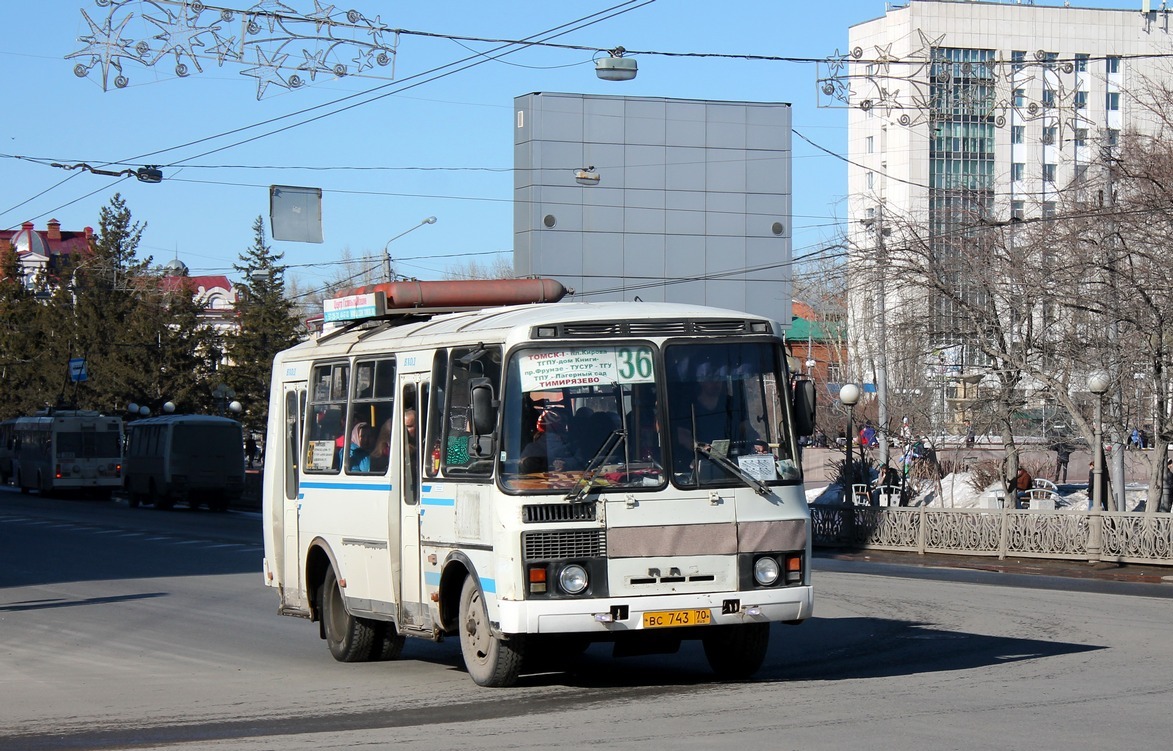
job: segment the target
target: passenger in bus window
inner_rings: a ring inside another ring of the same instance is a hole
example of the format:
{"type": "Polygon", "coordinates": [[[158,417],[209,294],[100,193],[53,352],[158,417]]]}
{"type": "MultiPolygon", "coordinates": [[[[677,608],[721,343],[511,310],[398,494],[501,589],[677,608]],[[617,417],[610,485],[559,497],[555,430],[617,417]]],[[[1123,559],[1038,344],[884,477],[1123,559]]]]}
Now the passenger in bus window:
{"type": "Polygon", "coordinates": [[[575,469],[574,452],[566,437],[566,421],[558,410],[546,409],[539,414],[536,424],[534,440],[522,450],[520,468],[524,474],[575,469]]]}
{"type": "Polygon", "coordinates": [[[382,424],[375,440],[374,447],[371,452],[371,459],[370,466],[372,471],[376,473],[382,473],[388,468],[390,457],[390,444],[392,429],[392,418],[387,418],[382,424]]]}
{"type": "Polygon", "coordinates": [[[354,425],[351,434],[346,466],[349,471],[360,472],[369,472],[371,463],[370,450],[372,439],[372,428],[367,422],[359,422],[354,425]]]}

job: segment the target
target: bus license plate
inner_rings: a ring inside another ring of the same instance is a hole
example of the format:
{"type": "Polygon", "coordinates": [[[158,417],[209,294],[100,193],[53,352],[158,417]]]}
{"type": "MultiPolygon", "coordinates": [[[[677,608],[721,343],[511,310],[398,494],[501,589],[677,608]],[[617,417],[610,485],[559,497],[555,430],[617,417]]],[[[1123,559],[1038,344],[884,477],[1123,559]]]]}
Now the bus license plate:
{"type": "Polygon", "coordinates": [[[643,628],[677,627],[684,626],[707,625],[711,624],[711,609],[688,609],[686,610],[660,611],[647,612],[643,614],[643,628]]]}

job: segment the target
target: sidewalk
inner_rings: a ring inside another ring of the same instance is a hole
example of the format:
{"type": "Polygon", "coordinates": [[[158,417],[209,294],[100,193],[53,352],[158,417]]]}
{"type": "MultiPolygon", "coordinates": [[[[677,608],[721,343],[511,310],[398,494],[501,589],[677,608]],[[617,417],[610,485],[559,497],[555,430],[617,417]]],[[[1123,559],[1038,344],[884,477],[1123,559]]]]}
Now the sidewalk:
{"type": "Polygon", "coordinates": [[[825,559],[921,566],[928,568],[952,568],[991,572],[1044,576],[1053,576],[1095,580],[1152,584],[1164,584],[1173,589],[1173,567],[1151,566],[1102,562],[1091,564],[1084,561],[1013,557],[1002,559],[996,557],[936,554],[919,554],[912,552],[877,550],[850,551],[819,549],[814,554],[815,559],[825,559]]]}

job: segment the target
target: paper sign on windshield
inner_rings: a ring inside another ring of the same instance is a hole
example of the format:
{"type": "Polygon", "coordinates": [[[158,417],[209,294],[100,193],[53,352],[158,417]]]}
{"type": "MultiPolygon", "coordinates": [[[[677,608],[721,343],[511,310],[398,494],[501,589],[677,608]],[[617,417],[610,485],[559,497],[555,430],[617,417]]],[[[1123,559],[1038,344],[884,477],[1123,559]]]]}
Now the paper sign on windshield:
{"type": "Polygon", "coordinates": [[[526,392],[558,389],[567,387],[637,383],[652,383],[654,371],[651,350],[645,347],[604,347],[600,348],[552,350],[524,353],[518,357],[522,388],[526,392]]]}
{"type": "Polygon", "coordinates": [[[769,454],[752,454],[737,456],[738,467],[747,475],[759,481],[770,481],[777,478],[775,464],[775,458],[769,454]]]}

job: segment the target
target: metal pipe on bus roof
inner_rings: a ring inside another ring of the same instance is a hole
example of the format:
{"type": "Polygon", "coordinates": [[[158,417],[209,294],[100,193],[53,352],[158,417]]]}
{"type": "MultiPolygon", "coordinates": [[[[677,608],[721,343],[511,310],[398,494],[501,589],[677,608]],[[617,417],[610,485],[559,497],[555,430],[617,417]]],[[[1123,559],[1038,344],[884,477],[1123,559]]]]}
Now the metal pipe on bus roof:
{"type": "Polygon", "coordinates": [[[535,303],[558,302],[569,292],[559,281],[547,278],[524,279],[427,281],[407,281],[373,284],[341,292],[335,297],[342,297],[383,292],[386,298],[386,309],[454,307],[486,307],[535,303]]]}

